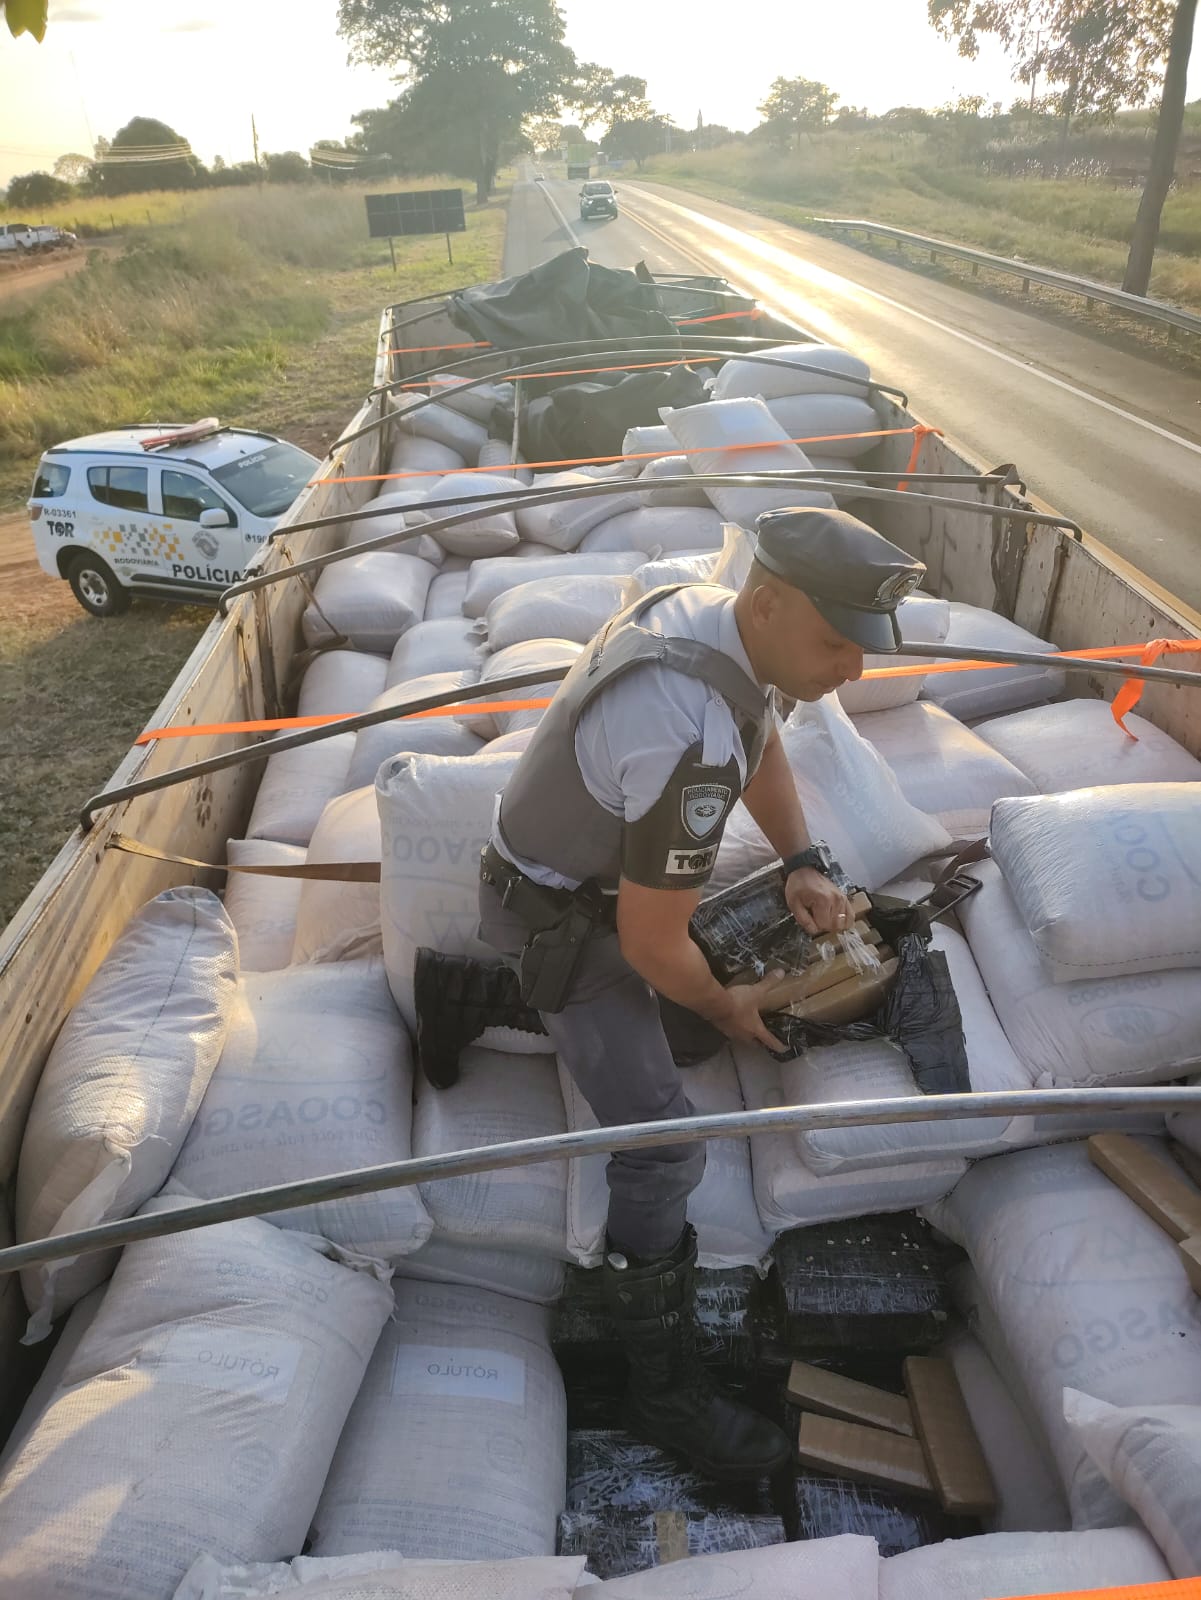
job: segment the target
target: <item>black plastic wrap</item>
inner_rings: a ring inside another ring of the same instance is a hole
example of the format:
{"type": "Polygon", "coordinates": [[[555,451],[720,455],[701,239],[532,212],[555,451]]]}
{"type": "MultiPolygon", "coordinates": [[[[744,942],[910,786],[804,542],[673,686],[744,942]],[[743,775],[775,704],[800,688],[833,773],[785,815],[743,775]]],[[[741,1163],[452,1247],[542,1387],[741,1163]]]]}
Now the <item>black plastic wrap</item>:
{"type": "Polygon", "coordinates": [[[773,1270],[770,1279],[783,1301],[783,1339],[789,1351],[798,1358],[827,1353],[849,1358],[853,1352],[919,1353],[933,1347],[943,1337],[952,1302],[947,1276],[959,1253],[937,1240],[929,1226],[913,1212],[818,1224],[785,1232],[778,1237],[772,1250],[773,1270]]]}
{"type": "Polygon", "coordinates": [[[587,1555],[589,1571],[602,1580],[613,1579],[692,1556],[721,1554],[786,1542],[783,1521],[775,1515],[746,1516],[720,1512],[699,1513],[668,1510],[644,1515],[565,1512],[559,1517],[558,1548],[559,1555],[587,1555]]]}
{"type": "Polygon", "coordinates": [[[800,1539],[817,1539],[844,1533],[864,1534],[877,1539],[881,1557],[889,1557],[925,1545],[977,1531],[976,1525],[943,1513],[937,1504],[883,1488],[805,1472],[797,1476],[795,1487],[800,1539]]]}
{"type": "Polygon", "coordinates": [[[685,1467],[679,1460],[619,1429],[570,1429],[567,1438],[567,1479],[566,1510],[607,1519],[617,1514],[640,1516],[666,1511],[733,1514],[746,1516],[775,1515],[777,1511],[768,1481],[720,1485],[685,1467]]]}

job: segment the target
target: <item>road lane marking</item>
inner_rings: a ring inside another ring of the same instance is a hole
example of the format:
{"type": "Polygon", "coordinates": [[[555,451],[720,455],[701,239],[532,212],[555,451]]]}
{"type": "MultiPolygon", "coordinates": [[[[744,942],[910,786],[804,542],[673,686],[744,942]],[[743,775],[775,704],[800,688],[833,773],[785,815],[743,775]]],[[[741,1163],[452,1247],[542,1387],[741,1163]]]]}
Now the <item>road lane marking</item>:
{"type": "Polygon", "coordinates": [[[763,260],[795,275],[800,274],[816,284],[828,287],[845,296],[851,291],[891,307],[1003,362],[1096,406],[1121,419],[1201,456],[1201,445],[1001,350],[990,344],[909,306],[879,291],[865,287],[752,235],[658,196],[644,196],[676,211],[763,260]]]}
{"type": "Polygon", "coordinates": [[[564,213],[550,192],[548,186],[544,183],[540,185],[535,184],[534,188],[540,188],[542,193],[553,213],[557,218],[568,237],[576,248],[584,248],[581,242],[564,213]]]}

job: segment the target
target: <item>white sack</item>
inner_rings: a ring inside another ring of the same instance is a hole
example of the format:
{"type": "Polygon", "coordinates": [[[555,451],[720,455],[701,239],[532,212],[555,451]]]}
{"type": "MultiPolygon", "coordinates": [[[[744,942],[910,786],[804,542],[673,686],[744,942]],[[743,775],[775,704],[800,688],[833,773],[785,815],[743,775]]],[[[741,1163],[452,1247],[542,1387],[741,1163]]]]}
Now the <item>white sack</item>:
{"type": "MultiPolygon", "coordinates": [[[[922,697],[931,700],[964,721],[993,716],[1052,699],[1063,692],[1067,675],[1059,667],[1008,665],[979,670],[930,675],[923,680],[922,697]]],[[[984,608],[954,601],[950,602],[950,624],[944,643],[957,647],[1037,652],[1054,651],[1057,647],[1006,618],[984,608]]]]}
{"type": "MultiPolygon", "coordinates": [[[[937,1122],[820,1129],[795,1134],[798,1150],[806,1165],[818,1176],[956,1157],[975,1158],[1031,1141],[1033,1129],[1030,1117],[1002,1118],[990,1117],[937,1122]]],[[[801,1105],[914,1096],[920,1093],[903,1050],[889,1039],[870,1039],[810,1048],[798,1058],[780,1065],[780,1081],[787,1103],[801,1105]]],[[[933,948],[944,953],[960,1009],[972,1092],[1029,1090],[1030,1078],[1006,1040],[965,940],[952,929],[937,924],[933,929],[933,948]]]]}
{"type": "MultiPolygon", "coordinates": [[[[663,413],[673,441],[686,452],[692,471],[697,474],[721,474],[811,469],[809,459],[774,418],[762,399],[732,399],[706,403],[663,413]],[[754,445],[762,448],[732,448],[754,445]]],[[[790,485],[776,487],[707,489],[706,493],[723,518],[753,530],[758,516],[773,508],[813,506],[832,508],[835,502],[826,492],[790,485]]]]}
{"type": "MultiPolygon", "coordinates": [[[[925,675],[915,675],[900,678],[849,682],[836,692],[844,709],[853,716],[903,706],[917,700],[925,675]]],[[[940,643],[944,641],[950,624],[949,602],[936,597],[914,594],[903,598],[897,606],[897,619],[903,640],[913,643],[940,643]]],[[[920,658],[896,654],[864,654],[864,671],[919,665],[920,658]]]]}
{"type": "MultiPolygon", "coordinates": [[[[624,436],[621,451],[623,457],[644,458],[669,454],[678,448],[670,427],[661,425],[639,425],[629,428],[624,436]]],[[[636,469],[640,462],[632,463],[636,469]]]]}
{"type": "Polygon", "coordinates": [[[689,550],[719,549],[722,536],[722,518],[712,507],[658,506],[623,512],[601,523],[586,536],[579,548],[587,554],[636,548],[653,555],[689,550]]]}
{"type": "MultiPolygon", "coordinates": [[[[533,640],[508,646],[487,658],[480,676],[481,683],[544,667],[553,668],[571,665],[583,647],[575,641],[551,637],[533,640]]],[[[486,739],[538,725],[545,708],[522,711],[482,712],[463,717],[465,725],[486,739]]],[[[562,678],[558,678],[512,691],[498,691],[498,699],[533,699],[553,697],[562,678]]]]}
{"type": "Polygon", "coordinates": [[[1074,790],[1061,795],[999,801],[994,811],[990,836],[991,855],[1004,876],[1024,924],[1052,981],[1061,983],[1201,966],[1201,786],[1192,783],[1113,786],[1074,790]]]}
{"type": "Polygon", "coordinates": [[[1131,1527],[1084,1532],[998,1533],[952,1540],[904,1552],[881,1561],[879,1571],[879,1600],[993,1600],[998,1597],[1037,1596],[1160,1582],[1168,1572],[1152,1541],[1142,1530],[1131,1527]]]}
{"type": "MultiPolygon", "coordinates": [[[[413,1067],[410,1039],[391,999],[382,962],[379,958],[297,967],[244,979],[222,1055],[172,1173],[177,1182],[198,1198],[208,1198],[411,1158],[413,1067]]],[[[273,1225],[317,1234],[363,1254],[393,1261],[422,1245],[433,1229],[415,1188],[409,1186],[270,1213],[273,1225]]]]}
{"type": "Polygon", "coordinates": [[[380,899],[384,955],[393,996],[411,1031],[417,1026],[412,994],[416,951],[422,946],[496,963],[496,953],[478,938],[479,856],[490,835],[495,801],[516,766],[517,756],[492,756],[486,752],[468,759],[431,756],[400,757],[384,765],[378,773],[374,795],[382,845],[380,899]]]}
{"type": "MultiPolygon", "coordinates": [[[[756,1600],[878,1600],[879,1555],[875,1540],[867,1535],[845,1534],[824,1538],[686,1558],[596,1585],[596,1600],[607,1594],[613,1600],[739,1600],[751,1595],[756,1600]]],[[[584,1587],[576,1594],[587,1595],[584,1587]]]]}
{"type": "MultiPolygon", "coordinates": [[[[760,1220],[754,1200],[749,1143],[744,1136],[708,1140],[704,1178],[688,1198],[687,1215],[697,1232],[700,1267],[713,1269],[760,1264],[773,1242],[760,1220]]],[[[568,1248],[573,1258],[584,1265],[597,1265],[602,1258],[609,1196],[606,1174],[609,1156],[602,1154],[569,1161],[567,1201],[568,1248]]],[[[710,1060],[687,1069],[684,1078],[691,1114],[703,1115],[743,1111],[744,1104],[730,1047],[726,1046],[710,1060]]],[[[559,1076],[570,1131],[597,1128],[597,1120],[567,1070],[560,1063],[559,1076]]]]}
{"type": "MultiPolygon", "coordinates": [[[[588,531],[619,513],[638,509],[642,502],[640,494],[632,489],[624,494],[608,492],[564,500],[545,500],[528,504],[517,511],[516,519],[521,538],[563,552],[574,551],[588,531]]],[[[537,489],[595,487],[596,479],[582,472],[568,470],[539,474],[536,483],[537,489]]]]}
{"type": "MultiPolygon", "coordinates": [[[[237,941],[232,922],[214,893],[184,885],[161,893],[130,918],[65,1020],[42,1071],[22,1138],[16,1189],[16,1236],[19,1244],[129,1216],[159,1190],[168,1175],[219,1058],[231,1016],[237,984],[237,941]]],[[[27,1341],[44,1337],[54,1319],[112,1272],[116,1252],[95,1252],[23,1271],[20,1282],[31,1314],[27,1341]]]]}
{"type": "MultiPolygon", "coordinates": [[[[753,1183],[757,1207],[765,1229],[770,1233],[808,1224],[910,1209],[946,1195],[966,1172],[966,1164],[957,1158],[899,1165],[863,1173],[838,1173],[818,1178],[800,1159],[794,1137],[786,1131],[751,1135],[750,1139],[753,1183]]],[[[761,1046],[737,1044],[732,1048],[746,1108],[757,1110],[791,1103],[781,1090],[778,1064],[761,1046]]]]}
{"type": "Polygon", "coordinates": [[[525,727],[492,740],[488,744],[489,755],[520,754],[528,747],[535,731],[535,727],[525,727]]]}
{"type": "MultiPolygon", "coordinates": [[[[511,406],[513,399],[513,386],[509,383],[478,383],[473,387],[466,386],[472,381],[463,375],[439,374],[433,377],[430,387],[432,393],[437,393],[440,403],[474,420],[487,427],[497,406],[511,406]]],[[[488,443],[500,442],[489,439],[488,443]]]]}
{"type": "Polygon", "coordinates": [[[493,600],[507,589],[523,584],[558,576],[627,575],[645,562],[645,551],[603,552],[594,554],[548,555],[532,546],[529,566],[518,566],[511,556],[478,561],[472,564],[467,590],[461,608],[467,618],[482,618],[493,600]]]}
{"type": "MultiPolygon", "coordinates": [[[[514,511],[503,507],[502,501],[480,503],[471,518],[453,527],[432,529],[433,536],[445,551],[472,559],[499,555],[513,548],[519,541],[514,511]]],[[[472,510],[471,502],[475,497],[493,494],[519,494],[524,486],[513,476],[479,473],[449,474],[432,483],[418,514],[427,516],[431,523],[472,510]]]]}
{"type": "Polygon", "coordinates": [[[466,1244],[446,1236],[435,1228],[428,1242],[404,1260],[405,1278],[483,1289],[542,1305],[552,1305],[562,1294],[566,1270],[563,1262],[545,1255],[466,1244]]]}
{"type": "Polygon", "coordinates": [[[1155,1541],[1177,1579],[1201,1577],[1201,1404],[1173,1405],[1146,1403],[1121,1409],[1070,1388],[1064,1391],[1065,1419],[1095,1469],[1134,1512],[1155,1541]]]}
{"type": "Polygon", "coordinates": [[[996,1013],[1014,1050],[1032,1073],[1034,1087],[1077,1087],[1168,1082],[1201,1065],[1201,983],[1192,969],[1055,984],[1044,966],[996,864],[988,861],[970,869],[983,886],[960,905],[958,912],[996,1013]]]}
{"type": "MultiPolygon", "coordinates": [[[[453,716],[401,718],[362,728],[355,737],[355,743],[344,786],[350,790],[374,784],[379,768],[384,761],[402,753],[470,756],[482,748],[482,741],[453,716]]],[[[399,705],[429,696],[472,687],[479,673],[473,668],[467,671],[434,673],[397,683],[382,692],[367,709],[376,710],[391,705],[399,705]]]]}
{"type": "MultiPolygon", "coordinates": [[[[350,938],[378,938],[380,929],[380,892],[378,882],[361,883],[316,879],[305,880],[300,900],[292,959],[293,964],[309,962],[350,938]]],[[[376,862],[380,860],[380,830],[373,789],[366,787],[337,796],[327,805],[315,829],[305,860],[313,863],[376,862]]]]}
{"type": "Polygon", "coordinates": [[[435,673],[453,672],[464,673],[474,671],[477,676],[483,660],[482,638],[469,619],[459,616],[440,620],[421,621],[396,643],[386,670],[384,689],[435,673]]]}
{"type": "MultiPolygon", "coordinates": [[[[222,902],[237,934],[240,970],[245,973],[275,970],[289,965],[304,880],[236,872],[230,872],[222,902]]],[[[267,840],[232,840],[227,841],[226,854],[230,866],[296,866],[305,863],[306,848],[267,840]]]]}
{"type": "Polygon", "coordinates": [[[1128,737],[1115,723],[1108,702],[1092,698],[1079,698],[1036,707],[977,724],[975,732],[1029,777],[1035,788],[1042,793],[1054,793],[1093,785],[1201,781],[1201,763],[1162,729],[1134,713],[1127,713],[1125,723],[1135,737],[1128,737]]]}
{"type": "MultiPolygon", "coordinates": [[[[462,1051],[459,1080],[441,1091],[419,1078],[413,1129],[413,1154],[418,1157],[565,1132],[568,1125],[553,1054],[508,1055],[473,1044],[462,1051]]],[[[559,1159],[522,1167],[451,1177],[419,1185],[422,1200],[442,1235],[472,1245],[535,1253],[561,1259],[566,1257],[567,1161],[559,1159]]]]}
{"type": "Polygon", "coordinates": [[[400,635],[422,618],[428,589],[437,569],[414,556],[375,550],[325,566],[317,580],[313,598],[302,615],[303,638],[308,647],[349,642],[355,649],[383,653],[391,651],[400,635]]]}
{"type": "Polygon", "coordinates": [[[485,616],[489,651],[496,652],[526,641],[551,637],[587,644],[621,606],[626,580],[617,576],[563,577],[523,584],[507,591],[490,604],[485,616]]]}
{"type": "Polygon", "coordinates": [[[997,1510],[984,1520],[990,1532],[1064,1531],[1070,1528],[1070,1516],[1056,1470],[1028,1426],[1017,1403],[978,1338],[960,1328],[937,1353],[951,1362],[969,1415],[996,1490],[997,1510]]]}
{"type": "Polygon", "coordinates": [[[881,423],[870,401],[857,396],[813,393],[772,398],[766,402],[768,411],[790,439],[813,442],[800,444],[801,449],[817,448],[826,456],[832,458],[856,458],[877,445],[881,423]]]}
{"type": "MultiPolygon", "coordinates": [[[[445,559],[445,552],[435,539],[425,533],[414,531],[402,535],[376,553],[400,554],[420,559],[436,568],[440,567],[445,559]]],[[[349,535],[344,542],[343,548],[361,544],[379,537],[383,529],[368,522],[351,524],[349,535]]]]}
{"type": "Polygon", "coordinates": [[[319,1557],[397,1548],[414,1557],[484,1561],[554,1554],[557,1519],[566,1494],[566,1403],[562,1377],[549,1345],[546,1310],[504,1296],[401,1280],[396,1283],[396,1313],[382,1334],[335,1455],[315,1519],[315,1552],[319,1557]]]}
{"type": "Polygon", "coordinates": [[[756,354],[771,359],[761,361],[732,358],[723,363],[714,381],[712,391],[714,400],[757,396],[770,400],[781,396],[842,393],[861,397],[867,394],[865,380],[870,379],[870,367],[862,359],[839,347],[817,343],[804,343],[765,348],[756,354]],[[825,372],[809,371],[812,366],[844,376],[829,377],[825,372]]]}
{"type": "Polygon", "coordinates": [[[345,790],[347,773],[354,752],[355,734],[333,734],[305,745],[279,752],[268,757],[245,832],[249,840],[269,840],[306,847],[328,802],[345,790]]]}
{"type": "Polygon", "coordinates": [[[1192,1292],[1172,1239],[1091,1162],[1084,1142],[1014,1152],[975,1164],[947,1200],[928,1209],[929,1220],[969,1252],[985,1297],[1054,1454],[1076,1527],[1112,1526],[1123,1518],[1116,1497],[1083,1468],[1086,1454],[1063,1416],[1063,1390],[1071,1386],[1112,1404],[1193,1403],[1201,1391],[1201,1304],[1192,1292]]]}
{"type": "MultiPolygon", "coordinates": [[[[301,1547],[345,1420],[392,1302],[379,1266],[259,1219],[246,1219],[127,1246],[96,1316],[63,1374],[62,1385],[0,1482],[0,1591],[23,1600],[59,1600],[70,1593],[98,1600],[165,1600],[202,1549],[227,1563],[284,1559],[301,1547]]],[[[178,1198],[152,1202],[151,1210],[180,1203],[178,1198]]]]}
{"type": "MultiPolygon", "coordinates": [[[[23,1406],[5,1442],[0,1458],[0,1481],[14,1457],[34,1430],[61,1387],[63,1374],[91,1325],[107,1291],[108,1284],[103,1283],[78,1300],[63,1320],[46,1361],[23,1406]]],[[[17,1274],[7,1274],[7,1280],[15,1293],[20,1288],[17,1274]]],[[[14,1242],[6,1233],[3,1240],[6,1247],[14,1242]]],[[[19,1325],[13,1333],[13,1345],[20,1330],[19,1325]]]]}
{"type": "Polygon", "coordinates": [[[712,582],[711,574],[721,556],[719,551],[683,552],[650,561],[639,567],[624,582],[625,604],[631,604],[642,595],[662,586],[683,583],[712,582]]]}
{"type": "Polygon", "coordinates": [[[857,730],[880,753],[895,775],[905,799],[920,810],[937,817],[953,838],[984,837],[988,831],[992,807],[999,798],[1032,793],[1029,779],[974,732],[932,702],[918,701],[854,718],[857,730]]]}
{"type": "MultiPolygon", "coordinates": [[[[907,802],[886,762],[856,730],[834,693],[813,704],[798,705],[779,731],[812,836],[823,839],[854,884],[871,891],[932,852],[945,849],[951,842],[945,827],[907,802]]],[[[707,893],[714,893],[777,859],[775,852],[740,801],[727,824],[707,893]]]]}
{"type": "Polygon", "coordinates": [[[456,619],[462,615],[462,606],[470,579],[470,570],[468,566],[460,571],[440,572],[431,585],[427,597],[424,617],[425,621],[456,619]]]}
{"type": "Polygon", "coordinates": [[[225,1567],[208,1556],[198,1557],[173,1600],[251,1600],[283,1594],[306,1600],[570,1600],[584,1573],[586,1556],[548,1557],[493,1561],[452,1562],[411,1560],[391,1551],[374,1551],[358,1555],[324,1558],[301,1556],[290,1562],[225,1567]]]}
{"type": "Polygon", "coordinates": [[[401,403],[400,427],[403,432],[440,443],[457,453],[470,467],[476,463],[480,450],[489,436],[485,426],[440,402],[426,403],[422,397],[414,397],[401,403]],[[420,409],[414,410],[406,408],[420,404],[420,409]]]}
{"type": "MultiPolygon", "coordinates": [[[[457,450],[433,439],[406,434],[398,434],[389,455],[387,471],[391,474],[432,471],[445,472],[460,470],[467,465],[466,457],[457,450]]],[[[391,485],[385,480],[384,489],[389,490],[391,485]]]]}
{"type": "Polygon", "coordinates": [[[385,656],[344,649],[337,649],[319,653],[306,670],[300,687],[296,715],[303,717],[325,715],[350,714],[364,709],[384,687],[387,664],[385,656]]]}
{"type": "Polygon", "coordinates": [[[648,462],[639,475],[644,488],[641,495],[642,503],[648,506],[674,505],[679,506],[706,506],[710,503],[704,489],[693,481],[688,457],[682,454],[659,456],[648,462]],[[659,483],[664,478],[684,480],[669,484],[659,483]]]}

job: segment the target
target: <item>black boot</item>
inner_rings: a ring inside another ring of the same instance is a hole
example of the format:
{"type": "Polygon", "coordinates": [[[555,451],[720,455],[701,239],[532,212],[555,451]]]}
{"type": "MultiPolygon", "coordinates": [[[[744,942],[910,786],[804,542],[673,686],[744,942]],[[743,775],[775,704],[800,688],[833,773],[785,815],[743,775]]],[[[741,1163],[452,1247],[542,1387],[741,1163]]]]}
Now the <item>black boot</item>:
{"type": "Polygon", "coordinates": [[[696,1352],[694,1307],[697,1246],[694,1230],[688,1225],[674,1250],[664,1258],[637,1265],[611,1250],[605,1257],[603,1276],[606,1302],[629,1362],[630,1378],[622,1415],[623,1425],[641,1440],[683,1457],[705,1476],[726,1481],[767,1478],[789,1460],[791,1452],[787,1436],[767,1419],[723,1393],[711,1381],[696,1352]]]}
{"type": "Polygon", "coordinates": [[[522,1003],[516,974],[508,967],[422,948],[417,949],[414,974],[414,1002],[417,1020],[416,1041],[418,1062],[432,1087],[448,1088],[458,1081],[459,1052],[490,1026],[506,1026],[535,1034],[546,1034],[540,1016],[522,1003]]]}

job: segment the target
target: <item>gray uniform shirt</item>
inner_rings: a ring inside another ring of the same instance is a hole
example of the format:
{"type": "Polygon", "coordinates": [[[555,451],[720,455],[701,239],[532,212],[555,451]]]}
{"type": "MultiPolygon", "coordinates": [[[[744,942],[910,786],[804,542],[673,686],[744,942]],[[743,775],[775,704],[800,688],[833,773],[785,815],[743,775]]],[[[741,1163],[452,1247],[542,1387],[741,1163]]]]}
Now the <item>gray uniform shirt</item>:
{"type": "MultiPolygon", "coordinates": [[[[650,664],[619,679],[603,690],[581,715],[575,734],[575,754],[586,789],[603,808],[628,823],[638,822],[659,799],[684,755],[699,742],[704,766],[721,767],[733,758],[745,783],[746,758],[733,714],[724,699],[700,680],[650,664]]],[[[734,614],[735,595],[706,586],[685,587],[650,608],[641,619],[642,626],[667,637],[693,638],[729,656],[752,681],[757,681],[740,636],[734,614]]],[[[578,884],[541,864],[512,856],[501,840],[494,816],[492,843],[533,881],[549,886],[575,888],[578,884]]]]}

